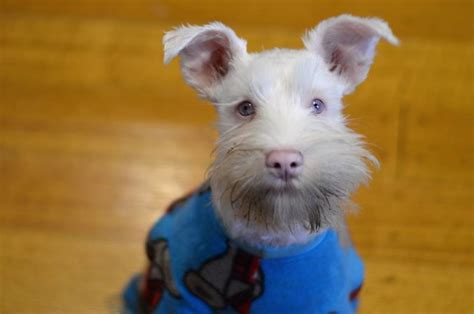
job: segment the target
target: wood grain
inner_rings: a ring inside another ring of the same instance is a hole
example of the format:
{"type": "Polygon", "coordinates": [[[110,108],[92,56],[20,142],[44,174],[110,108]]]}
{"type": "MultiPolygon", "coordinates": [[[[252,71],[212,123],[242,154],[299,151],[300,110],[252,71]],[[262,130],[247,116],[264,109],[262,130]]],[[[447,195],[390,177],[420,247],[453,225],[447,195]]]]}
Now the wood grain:
{"type": "Polygon", "coordinates": [[[170,201],[199,184],[205,176],[215,138],[212,126],[215,116],[212,107],[197,98],[181,79],[177,63],[163,67],[161,40],[163,31],[181,23],[202,23],[212,20],[223,20],[249,41],[249,49],[253,51],[276,46],[301,47],[300,35],[323,18],[344,12],[386,18],[403,43],[398,49],[382,43],[368,80],[345,100],[352,127],[366,135],[382,164],[370,186],[362,188],[354,197],[362,210],[350,218],[352,236],[368,267],[360,313],[474,313],[473,164],[473,43],[472,2],[464,0],[335,1],[263,1],[215,2],[131,0],[101,1],[83,0],[2,0],[0,10],[0,313],[117,313],[120,291],[131,274],[140,270],[144,261],[143,240],[149,227],[170,201]]]}

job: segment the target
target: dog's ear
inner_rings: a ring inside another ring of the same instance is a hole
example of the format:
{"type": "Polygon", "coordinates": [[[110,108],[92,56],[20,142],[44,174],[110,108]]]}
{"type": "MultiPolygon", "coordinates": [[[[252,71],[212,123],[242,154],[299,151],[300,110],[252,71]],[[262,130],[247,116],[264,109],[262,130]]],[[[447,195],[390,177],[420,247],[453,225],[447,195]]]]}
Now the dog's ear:
{"type": "Polygon", "coordinates": [[[164,49],[164,62],[168,63],[179,54],[182,73],[186,81],[200,93],[204,97],[209,97],[209,93],[214,85],[219,83],[232,69],[232,64],[236,59],[241,58],[247,55],[246,48],[246,41],[237,37],[233,30],[223,24],[215,22],[204,26],[183,26],[166,33],[163,39],[164,49]]]}
{"type": "Polygon", "coordinates": [[[394,35],[386,22],[377,18],[362,18],[349,15],[342,15],[337,17],[331,18],[323,21],[313,29],[306,33],[303,39],[306,48],[321,55],[329,68],[329,70],[342,78],[347,86],[345,93],[350,93],[360,83],[365,79],[369,70],[375,54],[375,48],[380,38],[383,38],[392,44],[398,45],[398,40],[394,35]]]}

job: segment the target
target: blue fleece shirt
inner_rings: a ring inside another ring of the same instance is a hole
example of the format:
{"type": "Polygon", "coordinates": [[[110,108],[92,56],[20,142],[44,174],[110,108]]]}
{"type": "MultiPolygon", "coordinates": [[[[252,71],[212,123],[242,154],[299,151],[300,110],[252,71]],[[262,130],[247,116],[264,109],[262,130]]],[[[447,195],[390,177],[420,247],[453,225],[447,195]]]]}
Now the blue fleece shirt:
{"type": "Polygon", "coordinates": [[[261,247],[257,248],[244,247],[233,242],[227,237],[215,213],[211,203],[211,193],[209,189],[196,192],[172,204],[165,215],[157,222],[150,232],[146,245],[149,262],[145,273],[134,277],[124,291],[126,313],[269,313],[273,314],[304,313],[352,313],[356,311],[359,291],[363,281],[363,264],[352,247],[341,247],[337,234],[332,230],[327,230],[305,245],[295,245],[284,248],[261,247]]]}

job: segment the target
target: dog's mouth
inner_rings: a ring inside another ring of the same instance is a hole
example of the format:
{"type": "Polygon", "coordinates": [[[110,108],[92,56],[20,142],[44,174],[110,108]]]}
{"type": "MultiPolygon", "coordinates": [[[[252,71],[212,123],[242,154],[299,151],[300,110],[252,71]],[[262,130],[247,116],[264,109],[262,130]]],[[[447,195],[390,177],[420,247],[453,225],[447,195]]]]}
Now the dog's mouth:
{"type": "Polygon", "coordinates": [[[268,186],[268,190],[267,188],[268,193],[279,194],[294,194],[297,190],[297,179],[283,180],[285,179],[277,178],[272,178],[271,182],[268,186]]]}
{"type": "Polygon", "coordinates": [[[267,187],[270,192],[279,193],[279,194],[284,193],[293,193],[297,191],[302,185],[301,178],[298,176],[289,175],[287,176],[276,175],[276,174],[270,172],[265,175],[263,186],[267,187]]]}

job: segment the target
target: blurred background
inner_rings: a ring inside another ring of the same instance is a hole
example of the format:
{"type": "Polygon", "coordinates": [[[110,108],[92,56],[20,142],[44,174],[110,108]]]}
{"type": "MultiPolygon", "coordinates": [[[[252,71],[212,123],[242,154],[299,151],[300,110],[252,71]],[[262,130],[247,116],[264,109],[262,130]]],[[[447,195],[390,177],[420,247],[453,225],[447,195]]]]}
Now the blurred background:
{"type": "Polygon", "coordinates": [[[378,16],[387,20],[402,44],[397,48],[382,42],[367,81],[345,100],[352,127],[365,135],[382,164],[369,187],[362,188],[354,197],[362,210],[349,221],[353,239],[366,264],[367,271],[360,313],[474,313],[473,170],[473,2],[469,0],[325,0],[265,1],[117,0],[0,0],[0,313],[112,313],[117,311],[121,289],[132,273],[141,270],[145,260],[144,239],[148,229],[172,200],[195,187],[204,179],[216,135],[213,129],[214,112],[211,106],[201,101],[181,79],[177,61],[164,68],[161,40],[164,31],[183,23],[198,24],[218,20],[227,24],[249,42],[249,52],[278,47],[301,48],[300,35],[323,19],[346,12],[362,16],[378,16]]]}

